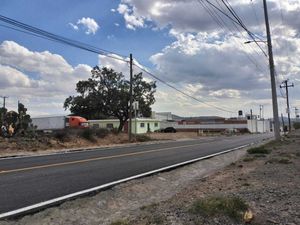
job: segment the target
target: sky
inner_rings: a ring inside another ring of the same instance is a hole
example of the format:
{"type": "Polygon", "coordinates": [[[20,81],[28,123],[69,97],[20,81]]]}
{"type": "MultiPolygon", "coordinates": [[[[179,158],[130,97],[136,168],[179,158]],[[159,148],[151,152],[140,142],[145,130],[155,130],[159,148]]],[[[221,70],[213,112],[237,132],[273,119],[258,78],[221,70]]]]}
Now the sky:
{"type": "MultiPolygon", "coordinates": [[[[131,52],[135,60],[146,69],[178,89],[200,100],[196,101],[157,81],[156,103],[151,108],[157,112],[170,112],[183,116],[200,116],[215,115],[227,117],[236,117],[239,109],[248,114],[252,108],[254,114],[259,114],[259,106],[264,105],[264,117],[272,117],[271,85],[267,59],[255,44],[243,44],[251,38],[244,30],[236,26],[222,14],[211,16],[211,8],[201,0],[84,0],[62,0],[58,1],[48,0],[0,0],[0,14],[47,31],[112,52],[126,59],[131,52]]],[[[7,109],[15,109],[19,99],[25,105],[32,116],[69,114],[63,107],[64,100],[71,95],[76,95],[75,86],[78,81],[88,79],[91,75],[91,70],[95,65],[110,67],[128,76],[129,68],[126,63],[104,56],[36,37],[7,28],[5,23],[0,21],[0,96],[8,96],[7,109]]],[[[291,107],[300,107],[300,34],[300,4],[298,0],[268,0],[271,30],[272,34],[278,97],[279,113],[286,114],[286,102],[284,90],[280,90],[279,86],[283,80],[287,79],[296,86],[290,89],[291,107]]],[[[227,0],[250,31],[262,40],[266,40],[262,0],[227,0]]],[[[220,0],[209,0],[214,4],[228,13],[220,0]]],[[[267,46],[261,41],[261,48],[267,52],[267,46]]],[[[145,79],[151,80],[152,78],[144,74],[145,79]]],[[[140,72],[136,67],[133,72],[140,72]]]]}

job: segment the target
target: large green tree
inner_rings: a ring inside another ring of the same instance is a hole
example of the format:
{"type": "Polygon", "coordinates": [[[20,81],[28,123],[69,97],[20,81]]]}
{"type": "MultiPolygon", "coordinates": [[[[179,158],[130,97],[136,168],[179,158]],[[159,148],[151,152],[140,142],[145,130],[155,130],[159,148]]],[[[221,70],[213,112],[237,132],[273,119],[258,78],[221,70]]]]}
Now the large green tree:
{"type": "MultiPolygon", "coordinates": [[[[76,86],[76,90],[79,95],[75,96],[71,96],[66,99],[64,105],[64,109],[70,109],[71,113],[82,116],[89,119],[118,118],[120,122],[119,131],[121,131],[129,116],[129,102],[130,94],[129,96],[130,83],[121,72],[119,73],[111,69],[105,67],[101,69],[97,66],[92,69],[92,76],[87,80],[79,81],[76,86]]],[[[139,113],[143,116],[148,118],[151,114],[151,106],[155,101],[154,95],[156,88],[156,82],[148,82],[143,79],[142,73],[133,75],[133,100],[139,102],[139,113]]]]}

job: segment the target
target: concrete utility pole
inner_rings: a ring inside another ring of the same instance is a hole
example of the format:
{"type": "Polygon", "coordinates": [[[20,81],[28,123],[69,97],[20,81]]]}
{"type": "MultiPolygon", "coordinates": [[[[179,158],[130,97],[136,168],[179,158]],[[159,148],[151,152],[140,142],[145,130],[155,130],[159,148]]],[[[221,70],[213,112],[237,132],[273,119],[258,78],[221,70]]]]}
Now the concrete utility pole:
{"type": "Polygon", "coordinates": [[[276,89],[275,72],[274,60],[273,58],[272,43],[270,30],[268,14],[267,4],[266,0],[263,0],[264,10],[265,20],[267,37],[268,45],[269,62],[270,70],[271,83],[272,95],[273,114],[274,120],[274,130],[275,138],[276,140],[280,140],[280,127],[278,111],[277,93],[276,89]]]}
{"type": "Polygon", "coordinates": [[[129,110],[129,124],[128,128],[129,142],[131,142],[132,138],[132,112],[133,96],[133,90],[132,86],[133,74],[133,58],[131,53],[130,56],[130,93],[129,110]]]}
{"type": "Polygon", "coordinates": [[[7,96],[1,96],[2,99],[3,97],[3,108],[5,108],[6,104],[6,99],[9,97],[7,96]]]}
{"type": "Polygon", "coordinates": [[[285,88],[286,90],[287,106],[288,119],[289,125],[289,132],[291,132],[291,124],[290,113],[289,98],[288,88],[290,87],[294,87],[294,84],[293,83],[289,85],[288,83],[288,79],[282,82],[283,85],[280,85],[280,88],[285,88]]]}

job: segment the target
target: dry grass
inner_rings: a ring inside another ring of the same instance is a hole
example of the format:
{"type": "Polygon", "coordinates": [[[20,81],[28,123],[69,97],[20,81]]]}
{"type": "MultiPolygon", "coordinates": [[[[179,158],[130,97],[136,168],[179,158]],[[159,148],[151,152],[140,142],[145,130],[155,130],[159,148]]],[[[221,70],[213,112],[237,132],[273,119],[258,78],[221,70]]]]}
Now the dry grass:
{"type": "Polygon", "coordinates": [[[209,197],[197,200],[194,202],[190,210],[192,213],[197,214],[201,214],[207,216],[213,216],[218,214],[222,214],[228,216],[233,219],[237,220],[241,220],[242,218],[243,213],[248,209],[248,205],[241,198],[237,197],[231,197],[221,196],[219,197],[209,197]]]}

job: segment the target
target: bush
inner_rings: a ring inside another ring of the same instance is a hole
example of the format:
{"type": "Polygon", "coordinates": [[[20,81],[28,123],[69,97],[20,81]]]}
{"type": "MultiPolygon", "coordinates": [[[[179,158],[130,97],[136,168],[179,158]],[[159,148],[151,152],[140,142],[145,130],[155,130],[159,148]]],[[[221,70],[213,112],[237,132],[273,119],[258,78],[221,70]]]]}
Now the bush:
{"type": "Polygon", "coordinates": [[[94,135],[98,137],[98,138],[102,138],[106,137],[109,133],[110,132],[106,129],[102,128],[94,128],[93,131],[94,135]]]}
{"type": "Polygon", "coordinates": [[[146,135],[136,135],[135,140],[138,142],[145,142],[153,140],[148,136],[146,135]]]}
{"type": "Polygon", "coordinates": [[[207,216],[213,216],[217,214],[223,214],[230,217],[230,218],[238,220],[242,218],[242,215],[248,208],[247,204],[240,198],[238,197],[208,197],[210,198],[206,198],[195,201],[193,205],[192,204],[191,212],[195,214],[203,214],[207,216]]]}
{"type": "Polygon", "coordinates": [[[250,154],[268,154],[272,151],[268,149],[266,149],[266,148],[262,146],[263,147],[258,147],[249,149],[246,151],[250,154]]]}
{"type": "Polygon", "coordinates": [[[55,138],[62,142],[68,141],[70,140],[70,136],[67,130],[58,130],[60,131],[55,131],[53,134],[54,138],[55,138]]]}
{"type": "Polygon", "coordinates": [[[130,225],[130,223],[128,221],[124,220],[119,220],[114,222],[113,222],[109,225],[130,225]]]}
{"type": "Polygon", "coordinates": [[[296,129],[300,129],[300,122],[294,122],[293,127],[296,129]]]}
{"type": "Polygon", "coordinates": [[[89,128],[85,129],[84,128],[80,134],[81,137],[87,140],[94,142],[96,141],[95,139],[93,130],[89,128]]]}

